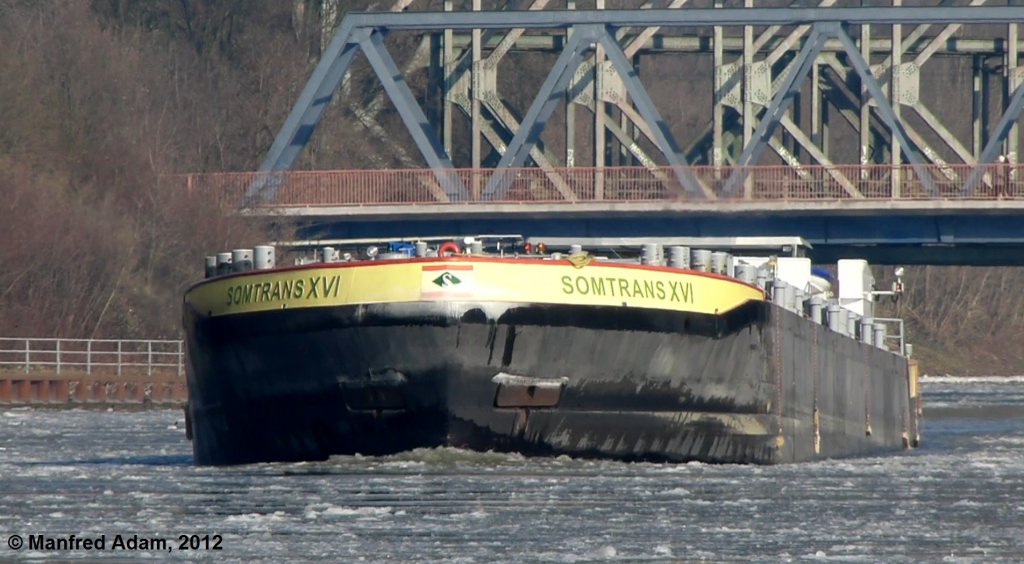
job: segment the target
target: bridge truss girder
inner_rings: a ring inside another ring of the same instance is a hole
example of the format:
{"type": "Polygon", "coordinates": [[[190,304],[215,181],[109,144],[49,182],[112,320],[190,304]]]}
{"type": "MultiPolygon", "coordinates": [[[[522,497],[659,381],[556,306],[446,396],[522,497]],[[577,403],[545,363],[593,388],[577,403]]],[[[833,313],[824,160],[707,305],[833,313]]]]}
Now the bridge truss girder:
{"type": "MultiPolygon", "coordinates": [[[[485,127],[492,128],[485,137],[502,157],[498,169],[524,165],[529,157],[555,177],[550,156],[536,144],[558,102],[566,103],[566,166],[574,164],[573,116],[581,91],[592,87],[595,128],[594,164],[603,164],[605,129],[643,165],[655,165],[638,143],[624,142],[642,132],[674,172],[678,185],[689,198],[715,198],[689,171],[675,138],[639,78],[639,65],[632,64],[649,43],[658,44],[654,32],[661,26],[690,29],[714,25],[714,67],[725,67],[723,26],[744,26],[742,56],[728,77],[715,77],[712,127],[713,165],[723,164],[723,110],[730,105],[739,108],[744,144],[735,165],[753,165],[768,147],[796,168],[801,163],[775,132],[780,129],[818,164],[832,165],[820,114],[813,112],[811,132],[802,132],[788,110],[811,76],[817,78],[824,59],[844,55],[852,65],[843,81],[855,73],[861,83],[860,129],[862,164],[870,145],[872,117],[891,133],[890,156],[897,163],[905,156],[913,166],[942,160],[899,114],[905,104],[927,120],[931,113],[919,103],[904,104],[899,81],[908,68],[900,59],[907,45],[928,41],[914,62],[918,69],[964,24],[994,23],[1007,25],[1005,109],[981,149],[976,116],[972,164],[992,163],[1001,152],[1016,160],[1018,122],[1024,101],[1017,61],[1017,22],[1024,21],[1024,7],[935,7],[921,8],[739,8],[590,11],[425,12],[349,14],[339,27],[260,168],[264,171],[289,170],[308,141],[358,53],[364,53],[434,176],[443,199],[458,201],[481,196],[477,186],[471,192],[452,171],[450,106],[453,86],[468,72],[472,91],[473,145],[472,168],[480,168],[479,140],[485,127]],[[497,71],[497,60],[518,46],[526,28],[562,35],[562,51],[520,124],[498,106],[500,98],[485,73],[497,71]],[[440,136],[409,88],[383,43],[384,34],[399,31],[443,34],[443,76],[444,110],[440,136]],[[880,65],[871,67],[872,41],[867,30],[873,25],[892,25],[890,56],[880,65]],[[484,39],[480,31],[511,30],[496,41],[485,67],[479,57],[484,39]],[[630,99],[607,105],[607,77],[619,80],[630,99]],[[472,31],[470,48],[456,55],[456,33],[472,31]],[[861,25],[860,49],[845,30],[851,25],[861,25]],[[940,35],[922,38],[929,25],[945,25],[940,35]],[[621,44],[627,28],[641,28],[624,49],[621,44]],[[480,119],[480,99],[492,114],[492,125],[480,119]],[[919,25],[903,42],[901,24],[919,25]],[[785,38],[774,36],[781,26],[796,26],[785,38]],[[754,42],[752,30],[754,25],[769,26],[754,42]],[[469,53],[470,65],[446,64],[469,53]],[[768,46],[773,50],[759,62],[754,55],[768,46]],[[741,103],[728,99],[739,86],[741,103]],[[768,73],[768,88],[754,72],[768,73]],[[619,110],[618,125],[606,106],[619,110]],[[607,74],[603,59],[608,58],[614,74],[607,74]],[[798,55],[791,56],[802,39],[798,55]]],[[[502,198],[508,183],[496,174],[481,194],[486,199],[502,198]]],[[[940,122],[931,124],[940,137],[963,158],[963,147],[940,122]]],[[[967,196],[986,179],[978,166],[960,190],[967,196]]],[[[724,195],[736,197],[744,177],[740,168],[729,181],[724,195]]],[[[251,186],[249,196],[273,197],[272,185],[251,186]]],[[[811,80],[812,105],[823,105],[818,80],[811,80]]],[[[928,191],[934,194],[927,172],[916,172],[928,191]]],[[[849,179],[835,178],[847,191],[856,190],[849,179]]],[[[563,182],[559,190],[566,199],[573,197],[563,182]]],[[[534,0],[531,9],[549,4],[546,0],[534,0]]],[[[669,6],[680,7],[686,0],[674,0],[669,6]]]]}

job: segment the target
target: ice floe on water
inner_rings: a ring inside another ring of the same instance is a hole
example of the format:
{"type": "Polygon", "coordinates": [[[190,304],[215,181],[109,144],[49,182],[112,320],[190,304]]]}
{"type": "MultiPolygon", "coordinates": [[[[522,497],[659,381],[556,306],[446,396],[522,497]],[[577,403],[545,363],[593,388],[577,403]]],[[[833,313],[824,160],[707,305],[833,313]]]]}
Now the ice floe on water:
{"type": "Polygon", "coordinates": [[[920,378],[923,385],[941,384],[950,384],[967,385],[983,383],[994,384],[1024,384],[1024,375],[1014,376],[963,376],[941,375],[925,375],[920,378]]]}
{"type": "MultiPolygon", "coordinates": [[[[212,556],[223,561],[472,562],[667,562],[671,561],[1014,562],[1024,553],[1024,417],[1024,379],[928,377],[922,381],[926,410],[922,448],[902,455],[768,467],[689,464],[674,465],[583,460],[566,457],[532,459],[505,453],[478,453],[455,449],[423,449],[387,457],[343,456],[320,462],[252,465],[223,468],[195,467],[179,424],[181,411],[108,412],[17,409],[0,413],[0,535],[85,532],[108,535],[222,535],[222,549],[212,556]]],[[[98,558],[95,553],[35,552],[42,559],[98,558]]],[[[0,537],[0,562],[31,554],[10,552],[0,537]]],[[[117,554],[129,561],[163,554],[117,554]]],[[[195,552],[182,558],[208,558],[211,554],[195,552]]]]}

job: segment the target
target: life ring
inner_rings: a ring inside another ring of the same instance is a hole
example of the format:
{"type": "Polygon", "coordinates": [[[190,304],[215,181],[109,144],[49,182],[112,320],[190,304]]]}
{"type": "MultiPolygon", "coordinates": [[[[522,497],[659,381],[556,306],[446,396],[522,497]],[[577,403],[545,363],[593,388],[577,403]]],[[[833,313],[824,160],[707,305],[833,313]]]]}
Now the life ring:
{"type": "Polygon", "coordinates": [[[453,242],[447,242],[438,247],[438,256],[442,257],[445,256],[457,255],[461,254],[461,250],[457,244],[453,242]],[[448,255],[444,254],[448,251],[448,255]]]}

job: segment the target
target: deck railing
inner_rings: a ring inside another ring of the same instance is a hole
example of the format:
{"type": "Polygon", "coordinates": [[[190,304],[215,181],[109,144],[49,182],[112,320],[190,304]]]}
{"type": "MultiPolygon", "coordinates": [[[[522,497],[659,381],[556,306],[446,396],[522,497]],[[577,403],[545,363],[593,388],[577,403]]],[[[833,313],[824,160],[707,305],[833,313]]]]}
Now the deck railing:
{"type": "Polygon", "coordinates": [[[14,371],[28,373],[35,371],[49,371],[57,374],[80,373],[88,374],[145,375],[149,376],[173,374],[184,375],[184,346],[182,340],[120,340],[96,339],[22,338],[0,338],[0,371],[14,371]]]}
{"type": "MultiPolygon", "coordinates": [[[[537,168],[505,169],[459,169],[452,171],[469,193],[467,198],[452,202],[432,171],[427,169],[310,171],[189,174],[174,178],[193,194],[211,196],[222,205],[232,207],[356,206],[390,204],[436,204],[613,202],[678,201],[691,199],[672,168],[618,167],[594,168],[576,167],[545,170],[537,168]],[[502,190],[488,198],[482,193],[494,174],[502,175],[502,190]],[[274,192],[275,198],[251,198],[254,187],[274,192]]],[[[742,168],[748,182],[736,186],[733,193],[725,192],[734,167],[695,166],[685,169],[705,194],[722,201],[904,200],[942,200],[1024,198],[1024,165],[997,164],[984,166],[977,175],[974,165],[928,165],[918,168],[909,165],[759,166],[742,168]],[[971,192],[964,193],[962,189],[973,177],[976,182],[971,192]],[[925,183],[918,174],[927,175],[925,183]]]]}

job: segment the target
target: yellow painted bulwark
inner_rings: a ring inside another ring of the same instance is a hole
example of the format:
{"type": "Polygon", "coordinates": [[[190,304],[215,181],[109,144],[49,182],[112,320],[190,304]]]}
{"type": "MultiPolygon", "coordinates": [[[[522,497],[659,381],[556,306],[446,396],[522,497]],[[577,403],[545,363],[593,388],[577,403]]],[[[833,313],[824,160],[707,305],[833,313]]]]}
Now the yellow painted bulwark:
{"type": "Polygon", "coordinates": [[[764,300],[761,290],[735,280],[714,275],[656,267],[594,262],[578,267],[567,261],[545,261],[529,259],[464,259],[441,258],[326,264],[269,271],[256,271],[204,281],[186,292],[185,301],[198,311],[215,316],[295,308],[326,307],[364,304],[430,301],[468,301],[613,306],[714,314],[727,312],[751,300],[764,300]]]}

